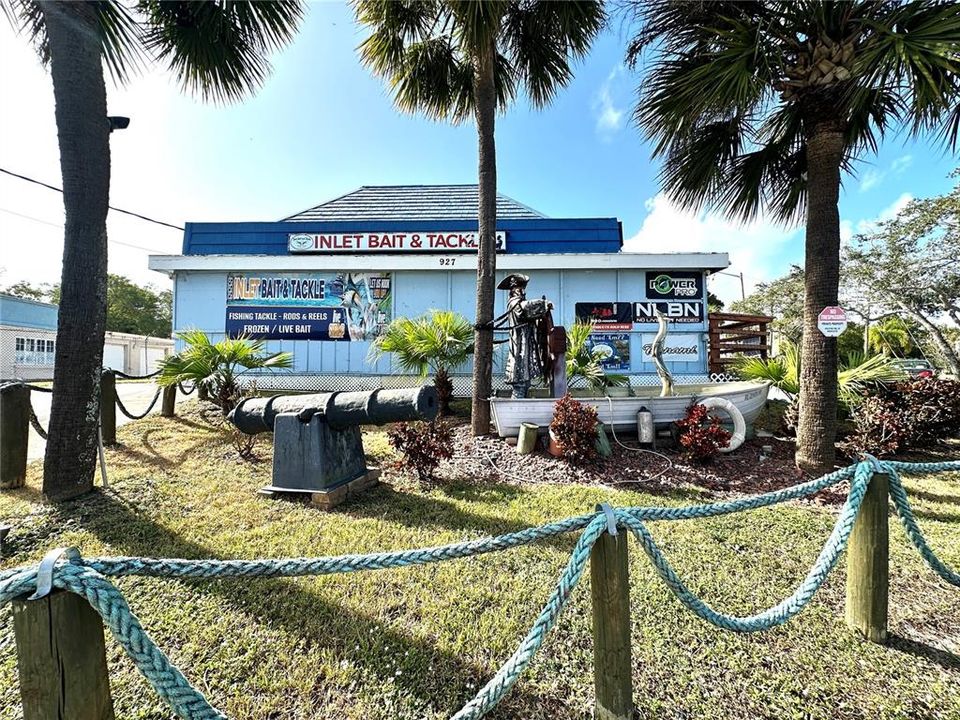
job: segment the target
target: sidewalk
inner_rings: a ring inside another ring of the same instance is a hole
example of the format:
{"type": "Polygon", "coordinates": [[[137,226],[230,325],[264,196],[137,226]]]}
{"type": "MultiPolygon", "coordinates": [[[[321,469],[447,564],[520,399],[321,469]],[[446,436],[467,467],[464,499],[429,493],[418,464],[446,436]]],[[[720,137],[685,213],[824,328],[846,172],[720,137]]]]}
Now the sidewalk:
{"type": "MultiPolygon", "coordinates": [[[[116,384],[117,392],[121,400],[131,413],[138,414],[142,412],[154,397],[157,387],[154,382],[124,382],[116,384]]],[[[49,393],[31,392],[31,402],[41,425],[46,430],[49,426],[49,421],[52,395],[49,393]]],[[[44,458],[45,442],[31,426],[30,431],[28,450],[28,462],[44,458]]],[[[118,409],[116,414],[118,427],[131,421],[118,409]]],[[[158,400],[150,414],[160,412],[162,401],[158,400]]],[[[184,399],[183,394],[178,391],[178,401],[184,399]]]]}

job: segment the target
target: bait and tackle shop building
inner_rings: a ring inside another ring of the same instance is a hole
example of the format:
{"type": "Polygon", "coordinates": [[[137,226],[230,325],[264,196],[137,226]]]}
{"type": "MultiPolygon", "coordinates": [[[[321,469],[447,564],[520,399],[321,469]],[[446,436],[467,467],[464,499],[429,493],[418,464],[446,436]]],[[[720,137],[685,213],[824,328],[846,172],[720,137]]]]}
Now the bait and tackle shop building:
{"type": "MultiPolygon", "coordinates": [[[[370,358],[370,345],[392,318],[417,316],[433,309],[453,309],[472,321],[475,314],[477,231],[477,187],[457,185],[365,187],[277,222],[186,223],[182,255],[149,257],[149,267],[174,278],[174,332],[198,328],[215,340],[242,334],[267,340],[268,350],[292,352],[294,368],[256,377],[259,386],[311,390],[371,389],[411,384],[412,378],[396,368],[390,356],[370,358]]],[[[657,308],[671,320],[664,358],[677,382],[708,382],[706,277],[729,264],[726,253],[622,253],[622,227],[616,218],[549,218],[502,194],[497,199],[497,282],[510,272],[529,275],[529,298],[545,296],[554,303],[554,323],[570,327],[577,319],[595,322],[589,345],[602,351],[607,371],[628,375],[633,386],[658,383],[649,348],[657,329],[657,308]]],[[[457,394],[470,393],[470,367],[458,368],[453,380],[457,394]]],[[[502,387],[506,344],[496,345],[494,387],[502,387]]],[[[495,314],[503,312],[507,291],[497,291],[495,314]]]]}

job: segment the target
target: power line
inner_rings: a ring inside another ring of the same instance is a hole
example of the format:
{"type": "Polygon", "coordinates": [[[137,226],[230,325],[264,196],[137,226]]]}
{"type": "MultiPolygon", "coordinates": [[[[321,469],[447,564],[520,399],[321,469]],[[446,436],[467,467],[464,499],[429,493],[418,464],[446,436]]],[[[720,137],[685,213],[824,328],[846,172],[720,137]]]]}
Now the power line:
{"type": "MultiPolygon", "coordinates": [[[[185,229],[181,226],[178,226],[162,221],[157,220],[134,212],[118,208],[108,204],[108,209],[121,213],[135,217],[139,219],[159,225],[182,231],[185,229]]],[[[62,189],[38,180],[1,168],[0,172],[4,173],[11,176],[58,192],[63,193],[62,189]]]]}
{"type": "MultiPolygon", "coordinates": [[[[6,208],[0,207],[0,211],[12,215],[25,219],[60,229],[63,229],[63,225],[32,216],[17,212],[6,208]]],[[[140,250],[164,255],[167,251],[142,246],[108,238],[107,242],[110,244],[115,244],[140,250]]]]}

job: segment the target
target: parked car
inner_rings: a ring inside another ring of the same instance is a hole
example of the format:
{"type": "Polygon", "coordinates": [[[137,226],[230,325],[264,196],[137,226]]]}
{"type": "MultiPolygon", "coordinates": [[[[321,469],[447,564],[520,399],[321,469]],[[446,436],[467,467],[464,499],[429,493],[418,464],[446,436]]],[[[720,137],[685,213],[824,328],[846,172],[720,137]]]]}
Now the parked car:
{"type": "Polygon", "coordinates": [[[919,378],[936,377],[938,373],[938,369],[927,360],[923,359],[902,359],[893,361],[894,365],[910,375],[911,378],[919,378]]]}

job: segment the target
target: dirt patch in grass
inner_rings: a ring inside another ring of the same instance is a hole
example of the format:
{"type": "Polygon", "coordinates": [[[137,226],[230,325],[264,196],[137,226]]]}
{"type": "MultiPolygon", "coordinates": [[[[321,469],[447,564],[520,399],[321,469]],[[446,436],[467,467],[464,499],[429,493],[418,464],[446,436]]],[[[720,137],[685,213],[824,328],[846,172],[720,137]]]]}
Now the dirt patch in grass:
{"type": "MultiPolygon", "coordinates": [[[[576,539],[571,535],[506,552],[434,565],[315,578],[188,581],[130,577],[117,582],[148,632],[217,707],[236,719],[439,720],[455,713],[510,655],[545,603],[576,539]]],[[[257,463],[239,460],[224,429],[186,402],[175,420],[152,416],[119,429],[120,446],[107,452],[112,487],[54,507],[39,503],[40,466],[30,466],[27,489],[0,493],[0,518],[14,525],[3,569],[37,561],[49,547],[74,545],[87,557],[103,555],[228,558],[312,556],[430,546],[509,532],[591,510],[597,502],[625,505],[676,505],[738,491],[731,477],[728,490],[704,490],[693,484],[661,487],[493,482],[478,472],[448,473],[444,484],[427,490],[388,470],[385,484],[330,512],[258,496],[256,489],[270,482],[270,437],[257,440],[257,463]]],[[[711,628],[685,610],[657,577],[643,553],[630,545],[632,635],[635,696],[641,718],[742,720],[748,718],[911,718],[951,720],[960,716],[960,592],[938,579],[922,562],[894,521],[891,540],[890,646],[860,643],[848,633],[843,620],[843,561],[804,613],[773,631],[742,636],[711,628]]],[[[757,612],[789,594],[811,566],[836,519],[833,509],[794,504],[701,521],[650,523],[651,530],[677,570],[713,607],[738,614],[757,612]]],[[[504,702],[488,717],[575,720],[591,717],[593,696],[589,576],[582,580],[541,653],[504,702]]],[[[908,479],[907,485],[925,533],[945,563],[960,567],[960,473],[908,479]]],[[[159,719],[171,716],[112,639],[108,639],[108,659],[118,718],[159,719]]],[[[0,719],[21,719],[10,610],[0,609],[0,719]]],[[[370,462],[384,462],[391,455],[381,429],[364,434],[370,462]]]]}

